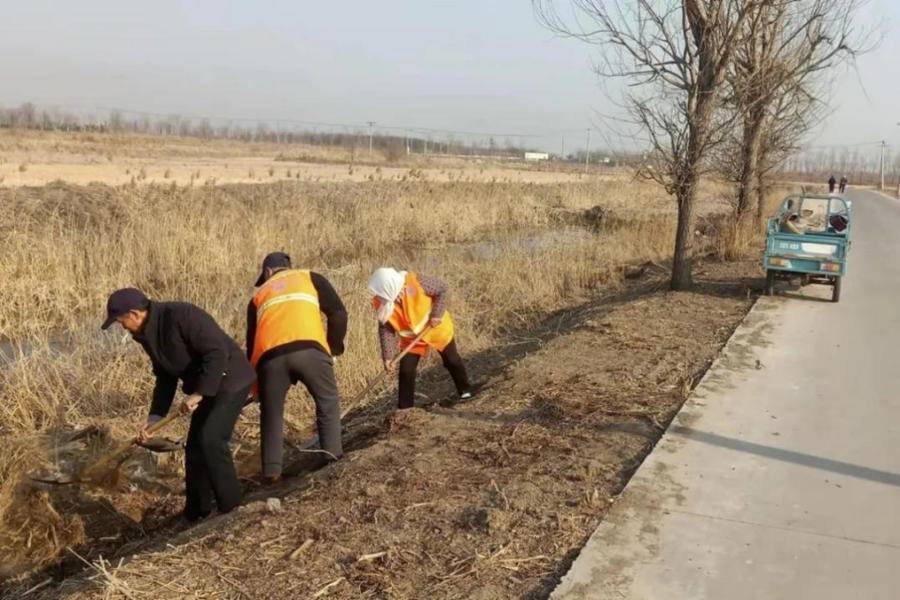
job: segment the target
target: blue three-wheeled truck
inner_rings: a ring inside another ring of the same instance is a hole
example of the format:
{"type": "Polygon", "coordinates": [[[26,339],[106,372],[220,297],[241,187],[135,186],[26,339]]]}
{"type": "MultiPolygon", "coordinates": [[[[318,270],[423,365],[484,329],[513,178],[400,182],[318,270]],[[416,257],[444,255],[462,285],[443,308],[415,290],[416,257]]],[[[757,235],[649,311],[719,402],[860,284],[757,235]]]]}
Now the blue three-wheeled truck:
{"type": "Polygon", "coordinates": [[[801,284],[818,283],[832,286],[832,302],[839,302],[842,278],[846,273],[850,242],[851,201],[836,195],[810,195],[799,194],[789,196],[784,200],[778,214],[768,220],[765,252],[762,265],[766,271],[766,294],[773,296],[776,280],[800,278],[801,284]]]}

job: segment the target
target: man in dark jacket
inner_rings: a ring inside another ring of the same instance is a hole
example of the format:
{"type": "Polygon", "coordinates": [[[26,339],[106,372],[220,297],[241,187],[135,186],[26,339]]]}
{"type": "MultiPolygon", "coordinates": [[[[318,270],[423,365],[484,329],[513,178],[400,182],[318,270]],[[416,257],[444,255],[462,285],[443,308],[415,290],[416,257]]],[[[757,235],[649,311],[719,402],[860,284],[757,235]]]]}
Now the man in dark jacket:
{"type": "Polygon", "coordinates": [[[291,268],[290,256],[281,252],[274,252],[265,257],[260,275],[256,282],[258,289],[247,308],[247,355],[258,376],[261,417],[261,450],[263,477],[270,481],[277,481],[281,476],[283,455],[283,418],[285,398],[291,385],[302,381],[315,402],[317,427],[321,449],[333,460],[342,456],[340,401],[333,368],[334,357],[343,353],[348,316],[342,301],[328,280],[320,274],[311,271],[291,268]],[[322,321],[323,313],[327,321],[327,330],[322,321]]]}
{"type": "Polygon", "coordinates": [[[185,450],[185,470],[186,500],[184,515],[189,522],[201,519],[211,514],[213,496],[220,513],[229,512],[240,504],[242,493],[236,474],[228,442],[254,379],[254,372],[234,340],[226,335],[210,315],[195,305],[179,302],[151,302],[139,289],[125,288],[111,294],[107,303],[107,318],[102,327],[106,329],[115,322],[119,322],[143,348],[150,358],[156,379],[148,421],[139,431],[137,438],[144,442],[149,436],[146,429],[169,413],[180,378],[183,392],[188,395],[182,404],[192,414],[185,450]]]}

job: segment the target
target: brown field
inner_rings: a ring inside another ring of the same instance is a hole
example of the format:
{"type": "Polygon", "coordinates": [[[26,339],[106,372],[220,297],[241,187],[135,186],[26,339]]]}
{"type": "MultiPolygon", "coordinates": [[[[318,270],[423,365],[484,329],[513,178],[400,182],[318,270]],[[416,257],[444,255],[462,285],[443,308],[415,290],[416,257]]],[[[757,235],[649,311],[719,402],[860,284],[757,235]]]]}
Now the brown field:
{"type": "MultiPolygon", "coordinates": [[[[254,597],[302,597],[343,576],[337,597],[412,597],[410,589],[428,590],[436,597],[473,597],[471,575],[483,572],[503,597],[537,590],[603,514],[597,507],[616,494],[657,433],[748,306],[756,262],[720,263],[721,257],[755,256],[759,237],[730,235],[725,184],[705,182],[696,235],[705,263],[698,293],[672,295],[661,292],[674,236],[674,205],[661,189],[623,174],[585,175],[457,162],[433,166],[368,166],[372,179],[332,162],[293,164],[275,158],[311,149],[189,140],[0,133],[0,231],[6,244],[0,259],[0,352],[0,439],[6,451],[0,461],[0,574],[11,578],[6,589],[21,592],[51,576],[66,583],[41,588],[42,597],[145,597],[155,573],[172,585],[154,589],[155,597],[198,597],[237,593],[229,581],[212,576],[191,596],[165,569],[201,544],[207,560],[219,560],[207,529],[175,533],[170,517],[179,510],[179,453],[159,456],[136,450],[115,479],[100,487],[35,489],[24,475],[38,468],[76,468],[128,436],[145,416],[152,379],[145,356],[120,331],[99,332],[105,297],[114,288],[134,284],[156,298],[199,303],[243,344],[244,311],[261,257],[270,250],[287,250],[297,265],[325,273],[343,296],[351,317],[346,353],[336,364],[343,396],[352,397],[378,370],[375,330],[364,282],[373,267],[389,264],[438,276],[449,282],[462,353],[492,388],[472,406],[474,426],[435,409],[391,420],[389,389],[352,413],[347,435],[352,450],[339,467],[311,473],[300,467],[284,489],[254,493],[279,495],[291,509],[265,520],[279,531],[270,537],[255,515],[242,512],[232,534],[224,521],[215,536],[245,536],[247,527],[264,533],[246,540],[284,554],[301,537],[316,540],[303,590],[267,586],[268,575],[255,569],[244,584],[254,597]],[[520,529],[481,524],[486,498],[464,499],[469,484],[498,501],[520,529]],[[535,476],[526,463],[547,477],[536,484],[555,491],[519,508],[508,487],[535,476]],[[570,470],[587,469],[587,505],[559,498],[570,470]],[[396,542],[376,543],[379,514],[393,523],[409,510],[416,511],[396,542]],[[361,575],[344,564],[351,553],[388,552],[361,575]],[[340,529],[314,526],[305,516],[329,508],[345,516],[340,529]],[[552,518],[565,534],[551,546],[527,542],[552,518]],[[581,443],[598,465],[552,467],[581,443]],[[200,164],[214,164],[235,176],[206,181],[187,175],[200,164]],[[119,576],[102,575],[105,558],[139,555],[119,576]],[[642,443],[616,429],[637,421],[651,423],[642,443]],[[278,176],[290,168],[292,173],[334,169],[335,179],[278,176]],[[275,174],[241,179],[252,162],[274,166],[275,174]],[[100,433],[75,441],[72,433],[96,425],[100,433]],[[133,169],[140,164],[148,177],[132,183],[133,169]],[[174,537],[180,540],[170,550],[152,545],[174,537]],[[95,565],[82,574],[75,553],[95,565]],[[64,558],[62,570],[34,572],[64,558]],[[448,538],[419,536],[432,527],[448,538]],[[11,166],[29,157],[25,172],[11,166]],[[150,177],[169,168],[169,178],[150,177]],[[605,387],[604,376],[622,385],[605,387]],[[691,349],[678,358],[688,337],[691,349]]],[[[235,434],[235,453],[246,476],[255,470],[256,407],[249,407],[235,434]]],[[[289,439],[300,442],[311,424],[311,402],[295,387],[289,407],[289,439]]],[[[427,406],[449,393],[439,373],[428,373],[420,387],[427,406]]],[[[265,563],[271,572],[301,567],[265,563]]]]}
{"type": "Polygon", "coordinates": [[[554,170],[521,162],[463,158],[439,155],[390,157],[378,150],[369,153],[367,148],[341,148],[293,144],[247,143],[225,140],[90,133],[66,134],[55,132],[0,130],[0,186],[37,186],[59,180],[82,185],[99,182],[115,185],[175,184],[196,186],[238,183],[267,183],[291,180],[304,182],[397,181],[421,180],[451,182],[547,183],[580,181],[622,175],[610,169],[595,168],[585,175],[580,169],[554,170]]]}

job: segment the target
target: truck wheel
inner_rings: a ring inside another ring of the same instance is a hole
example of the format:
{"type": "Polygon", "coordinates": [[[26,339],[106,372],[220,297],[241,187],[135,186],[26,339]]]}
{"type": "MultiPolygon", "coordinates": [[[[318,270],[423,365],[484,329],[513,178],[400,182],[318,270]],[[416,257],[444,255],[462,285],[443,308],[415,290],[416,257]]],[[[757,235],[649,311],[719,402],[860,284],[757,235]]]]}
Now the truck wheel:
{"type": "Polygon", "coordinates": [[[835,303],[839,302],[841,290],[841,285],[842,277],[835,277],[833,285],[832,302],[835,303]]]}
{"type": "Polygon", "coordinates": [[[768,296],[773,296],[774,294],[775,276],[776,274],[774,270],[769,269],[767,272],[766,277],[765,294],[768,296]]]}

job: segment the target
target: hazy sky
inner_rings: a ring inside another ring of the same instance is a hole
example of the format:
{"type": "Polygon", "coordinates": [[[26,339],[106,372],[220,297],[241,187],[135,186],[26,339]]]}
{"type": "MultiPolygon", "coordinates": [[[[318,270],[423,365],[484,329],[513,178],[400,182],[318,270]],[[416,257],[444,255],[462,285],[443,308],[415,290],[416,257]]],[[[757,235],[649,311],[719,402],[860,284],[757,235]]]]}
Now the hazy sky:
{"type": "MultiPolygon", "coordinates": [[[[592,111],[613,112],[589,66],[595,49],[574,40],[555,38],[535,22],[529,0],[406,0],[326,2],[167,0],[139,3],[105,0],[67,2],[0,0],[4,17],[0,25],[0,104],[10,106],[26,101],[84,111],[110,106],[161,113],[354,123],[372,120],[384,125],[429,127],[455,130],[547,134],[547,138],[528,140],[558,151],[563,131],[567,131],[567,149],[583,146],[584,130],[590,123],[602,128],[592,111]]],[[[900,40],[900,0],[871,0],[865,16],[884,30],[885,40],[877,51],[858,60],[858,70],[842,74],[835,95],[835,112],[814,144],[858,143],[882,138],[900,144],[900,40]]]]}

